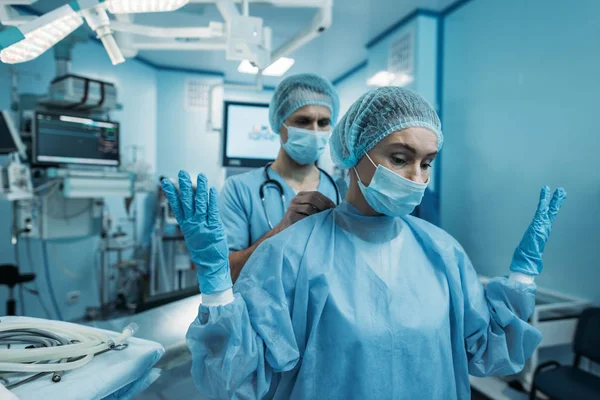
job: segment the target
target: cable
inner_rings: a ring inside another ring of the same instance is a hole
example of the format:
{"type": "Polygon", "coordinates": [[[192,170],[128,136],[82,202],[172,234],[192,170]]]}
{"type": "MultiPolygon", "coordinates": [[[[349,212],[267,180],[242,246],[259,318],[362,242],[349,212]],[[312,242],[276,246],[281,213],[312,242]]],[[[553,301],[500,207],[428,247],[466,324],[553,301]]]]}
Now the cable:
{"type": "Polygon", "coordinates": [[[56,184],[50,187],[52,188],[48,190],[48,192],[40,195],[38,196],[45,199],[50,197],[51,196],[60,188],[61,184],[61,182],[59,181],[55,183],[56,184]]]}
{"type": "Polygon", "coordinates": [[[24,298],[24,291],[23,284],[20,284],[19,287],[19,295],[21,306],[21,315],[24,316],[26,315],[26,312],[24,298]]]}
{"type": "MultiPolygon", "coordinates": [[[[94,255],[94,266],[95,272],[93,275],[95,278],[95,284],[92,286],[96,288],[96,297],[99,301],[99,303],[101,298],[100,291],[100,279],[104,279],[100,275],[101,268],[100,267],[101,251],[102,251],[100,247],[102,243],[100,243],[94,255]]],[[[102,309],[103,304],[100,304],[100,309],[102,309]]]]}
{"type": "Polygon", "coordinates": [[[78,279],[82,276],[74,273],[66,267],[63,264],[58,258],[57,250],[56,249],[56,245],[51,246],[51,252],[52,252],[55,265],[59,267],[65,274],[66,275],[74,279],[78,279]]]}
{"type": "Polygon", "coordinates": [[[52,179],[54,180],[50,180],[41,185],[40,185],[35,188],[34,187],[34,192],[36,192],[36,193],[48,187],[54,185],[52,184],[60,183],[60,180],[56,179],[52,179]]]}
{"type": "Polygon", "coordinates": [[[66,215],[66,212],[64,212],[63,218],[67,220],[69,220],[77,217],[86,213],[93,208],[93,204],[90,205],[85,207],[82,210],[69,215],[66,215]]]}
{"type": "Polygon", "coordinates": [[[54,321],[33,322],[25,321],[8,321],[0,324],[0,345],[7,346],[13,344],[26,345],[26,349],[0,349],[0,370],[8,372],[43,373],[54,372],[53,381],[58,382],[64,372],[85,366],[97,355],[109,350],[120,350],[128,346],[124,342],[136,333],[138,327],[135,323],[130,324],[116,337],[112,339],[99,330],[92,328],[54,321]]]}
{"type": "MultiPolygon", "coordinates": [[[[36,296],[47,318],[51,319],[50,313],[42,300],[41,295],[41,291],[39,287],[37,279],[33,283],[36,292],[36,296]]],[[[33,259],[31,249],[31,240],[28,236],[26,239],[27,252],[28,262],[30,266],[31,272],[36,273],[36,277],[38,275],[36,271],[35,264],[33,263],[33,259]]]]}
{"type": "Polygon", "coordinates": [[[62,204],[63,209],[62,212],[58,212],[56,203],[58,202],[54,200],[53,204],[52,211],[49,206],[47,211],[48,215],[57,218],[61,218],[67,220],[73,219],[86,213],[93,208],[93,200],[90,200],[90,205],[86,204],[82,209],[75,212],[69,215],[67,213],[66,209],[67,205],[65,199],[63,199],[62,204]]]}
{"type": "MultiPolygon", "coordinates": [[[[49,357],[65,358],[76,357],[95,351],[98,346],[103,344],[112,348],[134,334],[137,330],[137,325],[133,323],[127,326],[120,335],[113,340],[100,330],[88,327],[53,321],[17,321],[0,324],[0,333],[5,332],[4,335],[29,336],[34,335],[41,336],[40,331],[44,331],[44,337],[56,343],[57,347],[51,347],[27,349],[0,349],[0,362],[36,362],[49,361],[49,357]],[[70,340],[60,336],[68,335],[70,340]]],[[[6,338],[0,337],[0,344],[6,344],[6,338]]],[[[30,343],[22,340],[22,344],[30,343]]]]}
{"type": "MultiPolygon", "coordinates": [[[[23,286],[21,283],[19,286],[19,298],[21,311],[21,315],[25,316],[25,306],[24,299],[23,286]]],[[[21,269],[20,263],[19,246],[19,242],[17,239],[17,241],[14,246],[15,246],[15,260],[17,268],[19,271],[19,274],[21,269]]]]}
{"type": "MultiPolygon", "coordinates": [[[[22,385],[36,380],[46,375],[53,374],[52,381],[55,382],[60,382],[62,373],[49,371],[47,372],[42,372],[38,373],[20,381],[6,385],[6,389],[11,390],[17,387],[22,385]]],[[[94,356],[98,356],[113,349],[106,349],[106,350],[95,353],[94,356]]],[[[70,361],[76,361],[81,358],[74,358],[70,361]]],[[[126,346],[128,345],[123,345],[126,346]]],[[[119,350],[121,349],[116,349],[119,350]]]]}
{"type": "Polygon", "coordinates": [[[48,258],[46,242],[45,240],[42,240],[42,249],[44,266],[47,284],[50,296],[52,302],[59,320],[63,320],[58,304],[56,300],[54,290],[52,286],[50,275],[48,258]]]}

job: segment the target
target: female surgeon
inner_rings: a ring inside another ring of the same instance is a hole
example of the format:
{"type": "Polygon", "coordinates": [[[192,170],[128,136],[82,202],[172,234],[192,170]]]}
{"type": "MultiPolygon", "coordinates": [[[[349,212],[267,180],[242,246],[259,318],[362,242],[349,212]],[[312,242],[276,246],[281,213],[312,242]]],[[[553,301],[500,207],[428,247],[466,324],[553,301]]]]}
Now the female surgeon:
{"type": "Polygon", "coordinates": [[[181,179],[179,197],[169,180],[163,185],[198,267],[199,283],[204,296],[197,317],[189,328],[186,339],[192,355],[192,373],[196,386],[205,398],[401,399],[470,399],[469,374],[479,376],[512,374],[520,371],[541,339],[541,333],[527,323],[534,309],[535,292],[534,277],[542,271],[542,254],[554,220],[564,200],[565,192],[559,188],[550,200],[549,188],[543,188],[535,216],[514,253],[508,278],[494,278],[484,288],[463,248],[450,235],[424,221],[408,215],[420,201],[429,180],[430,166],[443,144],[440,122],[433,108],[420,95],[400,87],[389,87],[372,90],[357,100],[333,131],[330,150],[337,166],[351,169],[351,182],[345,201],[338,207],[306,218],[261,244],[250,258],[232,292],[225,234],[218,215],[217,194],[213,187],[208,194],[206,178],[199,176],[195,199],[188,178],[181,179]]]}
{"type": "Polygon", "coordinates": [[[300,74],[285,79],[277,86],[269,107],[269,117],[272,131],[280,135],[282,145],[276,159],[273,163],[244,174],[233,176],[227,180],[221,194],[221,217],[227,237],[230,254],[228,258],[234,283],[246,262],[261,242],[307,216],[335,206],[339,192],[333,179],[325,172],[317,168],[315,163],[322,154],[331,133],[332,124],[336,121],[339,110],[338,95],[329,81],[314,74],[300,74]]]}

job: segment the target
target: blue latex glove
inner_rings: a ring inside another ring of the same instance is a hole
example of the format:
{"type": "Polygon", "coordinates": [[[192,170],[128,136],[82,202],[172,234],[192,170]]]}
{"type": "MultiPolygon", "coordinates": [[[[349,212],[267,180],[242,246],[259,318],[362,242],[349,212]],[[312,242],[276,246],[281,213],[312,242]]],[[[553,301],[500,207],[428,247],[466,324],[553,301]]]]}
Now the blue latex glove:
{"type": "Polygon", "coordinates": [[[550,201],[550,187],[544,186],[541,191],[538,207],[534,218],[524,235],[518,247],[516,248],[510,268],[511,271],[531,275],[539,275],[543,268],[542,255],[550,234],[553,223],[566,197],[566,193],[563,188],[556,189],[550,201]]]}
{"type": "Polygon", "coordinates": [[[197,176],[197,187],[195,197],[189,173],[180,170],[179,175],[179,196],[176,188],[170,180],[166,179],[162,181],[162,187],[184,236],[187,247],[190,253],[191,259],[197,266],[197,274],[201,292],[207,294],[225,290],[232,287],[232,281],[229,266],[228,256],[229,252],[224,229],[219,214],[217,190],[212,186],[207,194],[207,179],[202,173],[197,176]]]}

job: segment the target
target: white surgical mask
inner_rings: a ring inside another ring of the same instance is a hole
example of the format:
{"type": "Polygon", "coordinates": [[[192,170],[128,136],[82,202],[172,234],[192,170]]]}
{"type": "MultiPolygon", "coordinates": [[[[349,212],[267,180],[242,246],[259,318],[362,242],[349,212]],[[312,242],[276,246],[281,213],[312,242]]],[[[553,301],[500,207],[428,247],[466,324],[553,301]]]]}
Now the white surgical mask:
{"type": "Polygon", "coordinates": [[[331,131],[316,131],[284,125],[288,131],[288,141],[282,145],[288,155],[299,164],[310,164],[316,162],[322,154],[324,150],[331,133],[331,131]]]}
{"type": "Polygon", "coordinates": [[[393,172],[382,165],[376,166],[367,153],[367,157],[376,168],[376,170],[368,187],[363,184],[355,167],[354,170],[358,178],[358,185],[366,201],[376,212],[390,216],[397,217],[402,217],[412,213],[415,208],[420,204],[428,184],[419,183],[409,180],[393,172]]]}

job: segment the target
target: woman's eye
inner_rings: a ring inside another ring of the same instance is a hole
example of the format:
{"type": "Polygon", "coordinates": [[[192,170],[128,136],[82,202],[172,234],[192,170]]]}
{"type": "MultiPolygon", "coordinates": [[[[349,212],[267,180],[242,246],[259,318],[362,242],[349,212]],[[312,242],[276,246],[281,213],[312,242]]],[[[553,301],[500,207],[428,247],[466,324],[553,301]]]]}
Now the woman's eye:
{"type": "Polygon", "coordinates": [[[429,163],[427,164],[423,164],[421,168],[424,170],[427,170],[431,168],[431,164],[429,163]]]}
{"type": "Polygon", "coordinates": [[[393,164],[400,165],[402,165],[406,164],[406,160],[405,160],[401,158],[392,156],[391,159],[393,164]]]}
{"type": "Polygon", "coordinates": [[[319,127],[326,127],[330,125],[330,121],[329,119],[325,119],[323,120],[319,120],[318,123],[319,127]]]}

